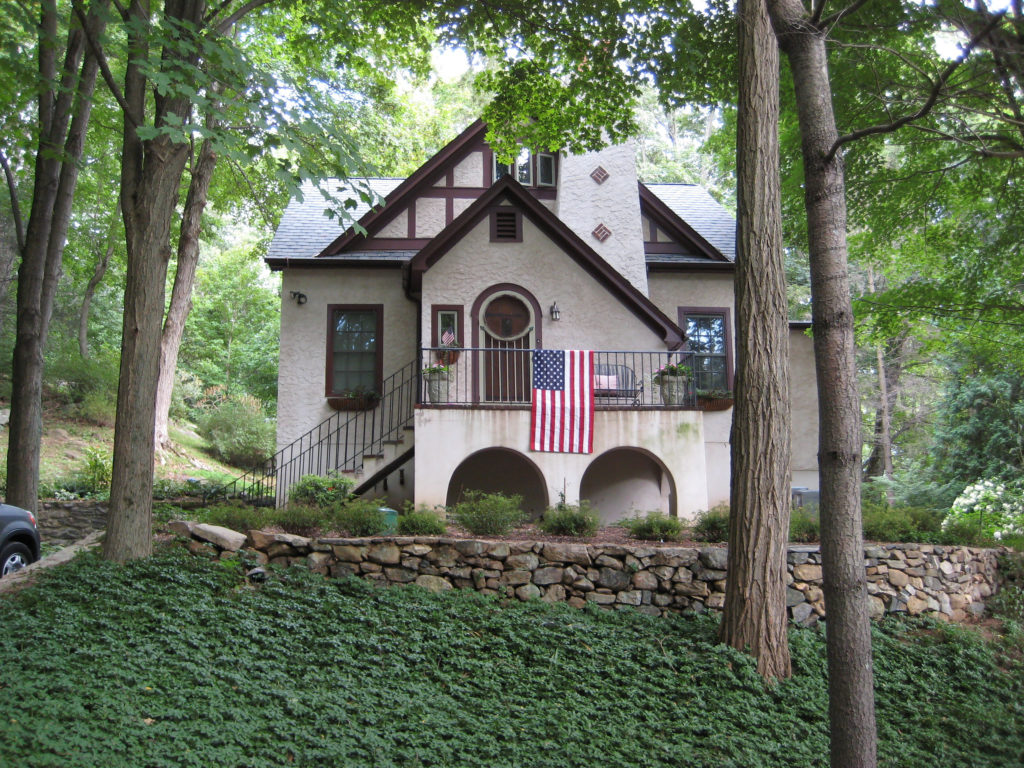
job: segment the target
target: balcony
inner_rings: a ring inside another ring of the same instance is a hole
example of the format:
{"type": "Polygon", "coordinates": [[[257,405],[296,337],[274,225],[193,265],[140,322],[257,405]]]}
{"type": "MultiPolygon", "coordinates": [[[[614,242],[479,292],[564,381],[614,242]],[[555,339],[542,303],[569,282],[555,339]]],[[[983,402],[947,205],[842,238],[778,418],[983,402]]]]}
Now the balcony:
{"type": "MultiPolygon", "coordinates": [[[[419,402],[423,407],[505,409],[528,408],[531,403],[534,349],[514,348],[447,348],[429,347],[421,349],[419,402]],[[448,369],[434,373],[422,370],[427,366],[439,366],[448,369]]],[[[696,395],[699,370],[686,381],[660,373],[667,365],[686,365],[693,371],[699,368],[699,360],[690,352],[594,351],[594,410],[654,409],[696,410],[699,406],[696,395]]]]}

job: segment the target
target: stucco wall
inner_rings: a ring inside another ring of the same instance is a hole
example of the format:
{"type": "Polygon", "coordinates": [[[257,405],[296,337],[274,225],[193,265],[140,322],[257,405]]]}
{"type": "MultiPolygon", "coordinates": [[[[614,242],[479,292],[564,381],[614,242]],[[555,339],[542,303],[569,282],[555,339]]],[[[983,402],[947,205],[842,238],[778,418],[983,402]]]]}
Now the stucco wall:
{"type": "Polygon", "coordinates": [[[730,311],[730,323],[735,331],[735,319],[733,287],[733,275],[721,273],[700,273],[654,272],[649,277],[650,297],[654,304],[673,320],[678,322],[678,310],[679,306],[696,307],[727,307],[730,311]]]}
{"type": "MultiPolygon", "coordinates": [[[[625,446],[636,448],[658,457],[671,474],[677,493],[677,514],[690,518],[696,511],[707,508],[707,499],[703,417],[702,412],[653,409],[636,409],[617,411],[599,411],[594,414],[594,454],[539,453],[529,451],[530,413],[527,409],[493,410],[418,408],[415,416],[416,452],[416,500],[432,506],[445,503],[451,476],[464,457],[483,449],[500,446],[519,452],[536,466],[545,479],[549,504],[556,503],[562,491],[571,504],[580,498],[580,484],[588,465],[607,451],[625,446]]],[[[633,510],[602,510],[602,517],[620,519],[633,510]]]]}
{"type": "Polygon", "coordinates": [[[454,170],[454,186],[459,187],[480,187],[483,183],[484,176],[483,161],[483,153],[478,151],[471,153],[457,164],[454,170]]]}
{"type": "Polygon", "coordinates": [[[818,441],[818,402],[812,338],[801,329],[790,329],[790,375],[792,426],[792,453],[793,485],[817,490],[819,486],[817,463],[818,441]]]}
{"type": "Polygon", "coordinates": [[[327,307],[331,304],[383,304],[383,373],[386,378],[416,357],[416,305],[406,298],[402,288],[401,271],[397,269],[294,269],[283,271],[278,396],[277,444],[280,449],[333,414],[325,398],[327,307]],[[291,299],[291,291],[300,291],[307,296],[307,302],[301,306],[291,299]]]}
{"type": "Polygon", "coordinates": [[[426,272],[423,279],[423,345],[429,345],[431,304],[460,304],[465,307],[466,345],[472,344],[470,309],[485,289],[499,283],[512,283],[523,287],[535,296],[542,310],[542,318],[533,318],[542,327],[543,347],[552,349],[661,350],[665,348],[660,338],[524,217],[522,243],[491,243],[489,220],[485,217],[465,237],[426,272]],[[550,321],[547,309],[556,301],[561,311],[561,321],[550,321]]]}
{"type": "Polygon", "coordinates": [[[557,203],[554,210],[557,216],[645,295],[648,291],[644,254],[634,149],[632,143],[607,148],[599,152],[562,156],[560,163],[557,203]],[[602,244],[591,233],[602,222],[613,234],[602,244]],[[603,184],[597,184],[589,175],[599,165],[610,174],[603,184]]]}

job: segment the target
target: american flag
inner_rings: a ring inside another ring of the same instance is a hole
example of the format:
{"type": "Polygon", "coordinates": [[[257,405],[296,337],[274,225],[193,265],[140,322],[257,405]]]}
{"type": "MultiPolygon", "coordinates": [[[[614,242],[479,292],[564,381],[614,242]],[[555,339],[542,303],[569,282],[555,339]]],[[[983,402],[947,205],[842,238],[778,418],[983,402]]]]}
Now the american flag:
{"type": "Polygon", "coordinates": [[[453,332],[450,328],[446,328],[442,333],[441,341],[443,346],[450,346],[456,341],[455,336],[453,332]]]}
{"type": "Polygon", "coordinates": [[[533,385],[531,415],[531,450],[538,451],[588,454],[593,452],[593,422],[594,404],[593,381],[594,355],[593,351],[567,350],[534,350],[533,355],[533,385]]]}

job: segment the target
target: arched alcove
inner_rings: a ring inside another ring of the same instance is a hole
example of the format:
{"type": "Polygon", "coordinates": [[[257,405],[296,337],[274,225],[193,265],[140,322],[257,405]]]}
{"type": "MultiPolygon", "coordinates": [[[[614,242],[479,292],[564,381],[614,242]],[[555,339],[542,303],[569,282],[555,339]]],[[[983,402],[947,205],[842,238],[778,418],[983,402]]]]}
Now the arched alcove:
{"type": "Polygon", "coordinates": [[[675,482],[667,467],[658,458],[646,451],[636,448],[623,447],[610,450],[594,459],[587,468],[581,481],[580,497],[587,500],[599,513],[602,525],[611,524],[640,512],[658,511],[669,516],[676,516],[677,510],[675,482]]]}
{"type": "Polygon", "coordinates": [[[539,515],[548,505],[548,496],[543,475],[537,466],[523,454],[507,448],[490,448],[476,452],[462,461],[452,475],[448,488],[446,504],[450,506],[458,502],[467,490],[475,490],[491,493],[499,492],[508,495],[519,494],[523,497],[522,508],[531,515],[539,515]]]}

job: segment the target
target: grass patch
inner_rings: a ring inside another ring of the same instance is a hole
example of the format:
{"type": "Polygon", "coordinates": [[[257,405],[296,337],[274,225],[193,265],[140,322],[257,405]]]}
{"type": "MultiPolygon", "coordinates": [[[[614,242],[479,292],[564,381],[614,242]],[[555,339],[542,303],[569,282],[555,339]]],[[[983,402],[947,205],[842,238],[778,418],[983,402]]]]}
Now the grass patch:
{"type": "MultiPolygon", "coordinates": [[[[88,554],[47,574],[34,586],[0,600],[0,656],[6,706],[0,722],[0,764],[27,766],[309,766],[332,765],[503,767],[602,765],[772,768],[828,765],[824,636],[817,630],[791,630],[794,678],[769,688],[762,683],[750,658],[715,643],[716,621],[707,617],[650,618],[635,612],[587,612],[536,603],[505,606],[469,590],[436,596],[415,588],[374,590],[361,582],[324,580],[302,569],[272,570],[269,582],[255,589],[244,584],[238,563],[192,558],[175,549],[120,567],[88,554]]],[[[874,630],[880,766],[915,768],[935,763],[981,767],[1022,764],[1024,716],[1019,703],[1024,674],[1018,666],[1000,670],[990,648],[970,633],[933,624],[887,622],[874,630]]]]}

